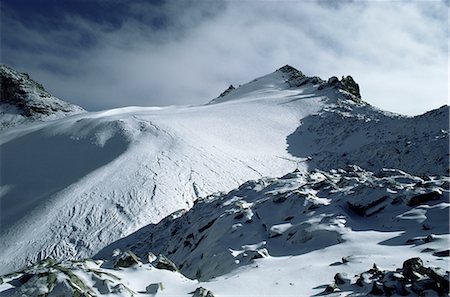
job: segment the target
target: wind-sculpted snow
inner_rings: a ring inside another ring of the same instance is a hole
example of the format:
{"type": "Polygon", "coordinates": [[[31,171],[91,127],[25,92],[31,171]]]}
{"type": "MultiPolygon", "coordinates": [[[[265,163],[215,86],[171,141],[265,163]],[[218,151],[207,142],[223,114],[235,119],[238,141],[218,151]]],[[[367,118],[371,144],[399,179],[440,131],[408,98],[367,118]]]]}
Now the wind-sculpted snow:
{"type": "MultiPolygon", "coordinates": [[[[149,252],[166,254],[177,264],[183,274],[191,278],[207,280],[229,273],[241,266],[252,264],[255,259],[308,254],[341,244],[350,238],[357,238],[360,231],[387,232],[402,231],[401,235],[393,235],[387,240],[377,243],[387,249],[392,246],[424,245],[439,240],[444,241],[441,247],[448,245],[449,225],[443,222],[448,222],[449,200],[449,177],[417,177],[398,170],[382,170],[376,174],[364,170],[356,166],[351,166],[345,170],[315,171],[308,173],[296,171],[280,178],[265,178],[245,183],[237,189],[225,194],[217,194],[198,200],[190,211],[183,213],[177,212],[157,224],[146,227],[112,245],[100,253],[98,257],[106,257],[114,249],[131,250],[144,259],[149,252]]],[[[360,243],[360,248],[364,248],[364,243],[360,243]]]]}

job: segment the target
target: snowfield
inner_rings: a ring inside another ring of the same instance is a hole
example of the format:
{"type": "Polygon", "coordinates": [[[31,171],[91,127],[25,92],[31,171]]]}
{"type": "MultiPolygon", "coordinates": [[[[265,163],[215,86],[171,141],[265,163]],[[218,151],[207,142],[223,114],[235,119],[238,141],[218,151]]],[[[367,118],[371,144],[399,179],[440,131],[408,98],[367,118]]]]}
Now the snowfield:
{"type": "Polygon", "coordinates": [[[30,122],[0,131],[1,172],[0,185],[0,273],[5,274],[0,281],[0,296],[52,295],[159,296],[306,296],[328,294],[335,296],[366,296],[369,292],[383,295],[422,294],[429,296],[448,294],[449,212],[449,113],[448,105],[416,117],[408,117],[379,110],[361,100],[358,86],[351,77],[331,78],[326,82],[316,77],[307,77],[288,65],[237,88],[231,88],[209,103],[201,106],[129,107],[99,112],[86,112],[47,122],[30,122]]]}

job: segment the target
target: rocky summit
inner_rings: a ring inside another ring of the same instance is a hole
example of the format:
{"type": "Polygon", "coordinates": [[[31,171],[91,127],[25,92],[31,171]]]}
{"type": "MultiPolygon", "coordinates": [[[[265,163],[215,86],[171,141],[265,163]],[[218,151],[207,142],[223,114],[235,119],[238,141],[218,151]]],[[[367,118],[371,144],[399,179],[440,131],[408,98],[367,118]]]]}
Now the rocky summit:
{"type": "Polygon", "coordinates": [[[0,83],[1,87],[0,96],[0,128],[15,126],[21,123],[36,121],[40,121],[51,120],[64,117],[70,115],[80,113],[85,111],[80,107],[66,102],[50,95],[41,84],[32,80],[28,74],[18,72],[5,65],[0,65],[0,83]]]}

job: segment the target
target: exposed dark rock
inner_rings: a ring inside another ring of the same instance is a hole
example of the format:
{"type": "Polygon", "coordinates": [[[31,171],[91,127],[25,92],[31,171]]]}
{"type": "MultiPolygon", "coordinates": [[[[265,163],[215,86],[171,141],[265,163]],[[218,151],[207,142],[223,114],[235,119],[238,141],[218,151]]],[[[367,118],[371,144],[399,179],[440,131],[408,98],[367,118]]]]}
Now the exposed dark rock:
{"type": "Polygon", "coordinates": [[[347,76],[342,78],[340,82],[341,84],[341,88],[346,91],[358,98],[360,99],[361,98],[359,86],[350,75],[347,76]]]}
{"type": "Polygon", "coordinates": [[[434,251],[433,256],[440,257],[449,257],[450,255],[450,250],[445,250],[441,251],[435,252],[434,251]]]}
{"type": "Polygon", "coordinates": [[[156,294],[158,291],[163,289],[163,285],[160,281],[159,283],[153,283],[147,286],[146,288],[146,292],[150,294],[156,294]]]}
{"type": "Polygon", "coordinates": [[[354,80],[351,76],[342,77],[341,81],[335,76],[333,76],[329,78],[327,82],[321,84],[318,89],[322,90],[326,88],[335,88],[346,91],[347,92],[351,95],[349,99],[356,101],[360,101],[361,99],[360,91],[359,86],[354,80]]]}
{"type": "Polygon", "coordinates": [[[179,271],[178,267],[168,258],[161,254],[160,254],[157,259],[152,263],[156,268],[161,269],[172,271],[179,271]]]}
{"type": "Polygon", "coordinates": [[[139,260],[137,256],[132,252],[130,251],[126,251],[118,256],[115,261],[114,266],[115,267],[121,267],[125,268],[130,267],[134,265],[139,264],[139,260]]]}
{"type": "Polygon", "coordinates": [[[442,194],[436,191],[431,191],[433,192],[426,193],[411,197],[408,203],[408,206],[417,206],[424,203],[429,201],[441,199],[442,194]]]}
{"type": "Polygon", "coordinates": [[[372,215],[378,211],[373,211],[369,213],[368,210],[369,210],[380,204],[385,201],[388,197],[389,196],[384,196],[374,200],[368,201],[365,203],[361,203],[358,201],[348,201],[347,203],[349,208],[357,214],[361,216],[368,216],[372,215]]]}
{"type": "Polygon", "coordinates": [[[410,280],[415,280],[421,278],[422,275],[424,271],[423,263],[421,259],[418,257],[414,258],[413,258],[406,260],[403,264],[403,275],[410,280]]]}
{"type": "Polygon", "coordinates": [[[83,112],[84,111],[81,107],[68,103],[50,95],[43,86],[30,78],[27,74],[18,72],[4,65],[0,65],[0,106],[1,104],[0,116],[5,114],[9,116],[0,118],[0,129],[12,127],[32,121],[43,121],[56,119],[69,115],[83,112]]]}
{"type": "Polygon", "coordinates": [[[235,88],[233,85],[231,85],[217,97],[219,97],[219,98],[223,97],[227,95],[232,91],[236,89],[235,88]]]}
{"type": "Polygon", "coordinates": [[[18,280],[21,284],[24,284],[28,282],[34,275],[35,274],[26,273],[22,275],[18,280]]]}
{"type": "Polygon", "coordinates": [[[202,287],[199,287],[194,291],[193,296],[194,297],[214,297],[213,293],[210,291],[202,287]]]}
{"type": "Polygon", "coordinates": [[[287,76],[286,83],[291,87],[298,87],[309,83],[313,83],[312,84],[321,82],[320,78],[316,77],[310,78],[306,77],[302,72],[289,65],[286,65],[277,70],[284,73],[288,75],[287,76]]]}
{"type": "MultiPolygon", "coordinates": [[[[394,271],[381,271],[376,265],[371,269],[361,274],[354,284],[350,284],[346,289],[353,287],[355,292],[367,292],[368,289],[370,295],[387,296],[404,296],[408,295],[431,296],[447,296],[449,292],[449,272],[440,268],[428,267],[423,267],[423,261],[419,258],[412,258],[404,261],[402,268],[394,271]]],[[[338,273],[335,276],[335,282],[338,286],[347,284],[338,273]]]]}
{"type": "Polygon", "coordinates": [[[369,293],[369,294],[379,296],[385,295],[385,293],[383,289],[383,285],[380,283],[375,281],[375,282],[372,283],[372,288],[369,293]]]}
{"type": "Polygon", "coordinates": [[[326,295],[330,294],[338,290],[338,288],[336,284],[334,283],[327,285],[324,290],[323,293],[326,295]]]}
{"type": "Polygon", "coordinates": [[[351,280],[346,273],[336,273],[334,277],[335,282],[338,286],[341,285],[349,285],[351,282],[351,280]]]}

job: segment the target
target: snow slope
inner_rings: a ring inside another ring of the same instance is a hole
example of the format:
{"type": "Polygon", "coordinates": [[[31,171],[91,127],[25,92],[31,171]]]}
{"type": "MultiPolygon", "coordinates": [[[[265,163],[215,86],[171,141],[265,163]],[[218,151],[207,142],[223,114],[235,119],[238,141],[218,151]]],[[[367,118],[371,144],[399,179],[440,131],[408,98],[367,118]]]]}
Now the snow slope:
{"type": "MultiPolygon", "coordinates": [[[[378,132],[388,127],[394,134],[405,129],[397,124],[407,120],[410,128],[430,130],[432,137],[439,136],[437,149],[430,149],[428,141],[416,141],[422,134],[409,133],[408,138],[428,159],[415,158],[413,163],[403,156],[394,166],[416,175],[418,169],[429,168],[442,175],[438,166],[430,166],[430,160],[439,160],[448,165],[448,150],[441,145],[448,139],[448,108],[433,113],[432,122],[428,116],[408,118],[379,111],[361,101],[353,80],[332,78],[326,82],[318,78],[309,78],[292,68],[285,66],[279,70],[250,82],[203,106],[185,106],[158,108],[129,107],[101,112],[79,114],[55,121],[7,129],[0,133],[1,168],[0,199],[0,272],[5,273],[49,256],[58,259],[76,259],[92,256],[106,246],[150,223],[156,223],[176,210],[190,208],[196,199],[220,191],[228,191],[251,179],[281,176],[295,169],[304,172],[321,164],[328,167],[341,156],[334,152],[342,153],[346,135],[335,131],[353,131],[361,116],[364,122],[376,122],[380,125],[363,127],[372,134],[347,150],[357,152],[351,161],[364,167],[372,155],[364,155],[366,145],[384,141],[369,152],[376,155],[395,149],[394,143],[378,132]],[[298,137],[304,127],[311,133],[298,137]],[[342,108],[347,109],[347,117],[339,113],[342,108]],[[348,108],[358,112],[353,114],[348,108]]],[[[407,155],[405,150],[398,155],[407,155]]]]}
{"type": "MultiPolygon", "coordinates": [[[[246,180],[267,176],[280,176],[302,165],[286,151],[286,136],[294,131],[300,119],[321,109],[325,98],[312,93],[313,88],[290,89],[281,71],[266,76],[264,85],[258,83],[254,88],[254,92],[241,100],[203,106],[189,106],[158,108],[129,107],[101,112],[80,114],[52,122],[8,129],[1,133],[1,198],[0,271],[6,272],[32,261],[52,256],[58,259],[89,256],[108,244],[147,224],[156,222],[178,209],[189,208],[197,197],[234,188],[246,180]]],[[[252,82],[246,87],[251,89],[252,82]]]]}

